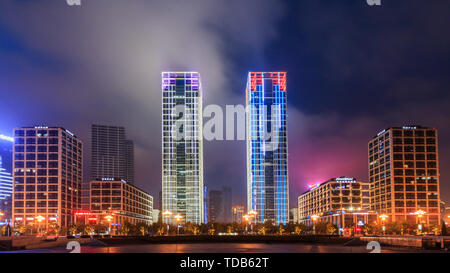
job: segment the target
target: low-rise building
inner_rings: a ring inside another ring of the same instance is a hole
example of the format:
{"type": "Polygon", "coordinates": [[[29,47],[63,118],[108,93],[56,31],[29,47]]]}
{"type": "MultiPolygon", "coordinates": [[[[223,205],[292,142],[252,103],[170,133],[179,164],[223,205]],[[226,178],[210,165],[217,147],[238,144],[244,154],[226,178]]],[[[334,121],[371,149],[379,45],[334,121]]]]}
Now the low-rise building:
{"type": "Polygon", "coordinates": [[[153,197],[149,194],[135,186],[127,183],[125,180],[116,178],[103,178],[94,180],[89,183],[90,198],[89,203],[89,210],[82,210],[75,213],[77,217],[77,223],[82,222],[92,224],[106,224],[111,226],[111,234],[117,233],[117,230],[126,223],[135,224],[143,223],[141,224],[151,225],[153,222],[153,197]]]}
{"type": "Polygon", "coordinates": [[[340,177],[331,179],[322,183],[309,186],[309,190],[303,194],[298,199],[298,212],[299,222],[308,225],[312,225],[314,221],[323,222],[329,222],[336,225],[342,232],[348,226],[361,226],[376,221],[377,214],[369,211],[370,201],[370,190],[368,182],[359,181],[354,178],[344,177],[340,177]]]}

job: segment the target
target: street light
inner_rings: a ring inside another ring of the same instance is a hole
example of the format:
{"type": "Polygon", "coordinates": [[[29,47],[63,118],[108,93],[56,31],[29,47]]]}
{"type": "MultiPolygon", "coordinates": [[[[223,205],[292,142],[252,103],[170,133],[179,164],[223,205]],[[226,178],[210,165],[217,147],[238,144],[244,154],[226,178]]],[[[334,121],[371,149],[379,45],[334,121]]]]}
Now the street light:
{"type": "Polygon", "coordinates": [[[385,221],[389,216],[385,214],[383,214],[379,216],[381,218],[383,225],[382,227],[383,231],[383,235],[385,235],[385,227],[384,223],[385,221]]]}
{"type": "Polygon", "coordinates": [[[112,229],[112,222],[113,216],[109,215],[108,215],[104,217],[109,223],[110,227],[109,226],[110,232],[111,234],[112,232],[111,233],[112,229]]]}
{"type": "Polygon", "coordinates": [[[179,235],[179,231],[180,223],[181,222],[183,217],[180,215],[178,214],[174,216],[175,219],[177,223],[177,235],[179,235]]]}
{"type": "Polygon", "coordinates": [[[245,229],[247,235],[248,233],[248,223],[250,216],[246,214],[246,215],[243,216],[245,223],[245,229]]]}
{"type": "Polygon", "coordinates": [[[34,218],[37,220],[38,224],[38,232],[40,235],[41,231],[41,228],[40,224],[44,219],[45,221],[45,217],[44,217],[40,215],[34,218]]]}
{"type": "Polygon", "coordinates": [[[412,215],[416,215],[417,217],[418,225],[418,229],[420,233],[422,229],[421,221],[422,217],[426,214],[426,212],[422,210],[419,210],[413,213],[409,213],[412,215]]]}
{"type": "Polygon", "coordinates": [[[167,225],[167,237],[169,234],[169,230],[170,226],[169,224],[169,220],[172,214],[172,212],[168,210],[164,211],[162,214],[167,220],[166,219],[167,225]]]}
{"type": "Polygon", "coordinates": [[[251,229],[252,234],[253,232],[253,225],[254,219],[256,219],[257,212],[254,210],[250,210],[248,213],[248,214],[251,219],[251,224],[250,222],[251,229]]]}

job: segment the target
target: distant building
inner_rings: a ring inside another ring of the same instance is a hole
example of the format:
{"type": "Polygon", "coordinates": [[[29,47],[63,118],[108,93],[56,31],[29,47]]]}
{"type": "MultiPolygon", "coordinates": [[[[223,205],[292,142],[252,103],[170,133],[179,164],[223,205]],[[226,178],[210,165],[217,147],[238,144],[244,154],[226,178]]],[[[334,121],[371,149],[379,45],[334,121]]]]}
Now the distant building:
{"type": "Polygon", "coordinates": [[[4,215],[0,217],[0,224],[3,222],[8,223],[6,222],[11,221],[12,215],[12,193],[13,189],[12,176],[12,162],[13,146],[14,138],[4,135],[0,135],[0,210],[4,215]]]}
{"type": "Polygon", "coordinates": [[[153,217],[152,221],[153,223],[157,223],[161,220],[160,217],[161,211],[158,209],[153,209],[153,217]]]}
{"type": "Polygon", "coordinates": [[[125,141],[126,151],[126,156],[125,154],[126,160],[126,166],[125,177],[124,179],[128,182],[126,183],[134,184],[135,180],[135,176],[134,159],[134,142],[131,140],[127,140],[125,141]]]}
{"type": "Polygon", "coordinates": [[[230,223],[232,220],[232,191],[231,187],[223,186],[225,187],[222,187],[223,207],[223,213],[222,222],[226,223],[230,223]]]}
{"type": "MultiPolygon", "coordinates": [[[[0,167],[0,212],[4,215],[0,215],[0,226],[2,222],[8,223],[9,221],[11,224],[12,214],[12,201],[13,183],[13,179],[12,175],[3,168],[0,167]]],[[[0,163],[1,165],[1,160],[0,163]]]]}
{"type": "Polygon", "coordinates": [[[127,183],[132,184],[134,183],[134,151],[133,142],[129,140],[126,140],[125,127],[115,126],[98,125],[94,124],[91,128],[91,151],[91,179],[114,177],[124,179],[127,183]]]}
{"type": "Polygon", "coordinates": [[[369,173],[371,192],[371,210],[388,215],[387,222],[406,222],[428,226],[440,226],[439,166],[438,147],[438,133],[436,129],[418,126],[405,126],[403,127],[390,127],[380,132],[370,140],[368,145],[369,159],[369,173]]]}
{"type": "Polygon", "coordinates": [[[243,218],[245,211],[245,210],[244,206],[233,206],[232,209],[232,221],[233,223],[237,223],[241,224],[243,222],[243,218]]]}
{"type": "Polygon", "coordinates": [[[68,227],[74,224],[74,211],[81,209],[81,195],[83,151],[82,142],[71,132],[61,127],[34,126],[36,127],[25,127],[14,129],[14,154],[13,158],[14,166],[13,176],[15,185],[13,189],[13,225],[30,225],[48,228],[52,224],[61,227],[68,227]]]}
{"type": "Polygon", "coordinates": [[[4,168],[6,172],[11,173],[12,173],[13,165],[12,161],[13,159],[13,146],[14,138],[12,137],[7,136],[3,135],[0,135],[0,157],[1,163],[0,167],[4,168]]]}
{"type": "Polygon", "coordinates": [[[298,222],[298,208],[294,208],[290,209],[290,220],[289,222],[293,224],[299,223],[298,222]]]}
{"type": "Polygon", "coordinates": [[[209,222],[222,222],[223,218],[223,196],[222,191],[214,190],[210,190],[208,195],[209,199],[208,206],[208,210],[209,222]]]}
{"type": "Polygon", "coordinates": [[[82,210],[75,212],[78,223],[101,224],[109,224],[113,227],[110,233],[117,234],[118,228],[126,223],[135,224],[143,223],[150,226],[153,222],[153,197],[149,194],[135,186],[127,183],[125,180],[118,178],[103,178],[94,180],[89,183],[90,187],[90,210],[86,211],[82,210]],[[110,221],[105,221],[106,217],[110,217],[110,221]]]}

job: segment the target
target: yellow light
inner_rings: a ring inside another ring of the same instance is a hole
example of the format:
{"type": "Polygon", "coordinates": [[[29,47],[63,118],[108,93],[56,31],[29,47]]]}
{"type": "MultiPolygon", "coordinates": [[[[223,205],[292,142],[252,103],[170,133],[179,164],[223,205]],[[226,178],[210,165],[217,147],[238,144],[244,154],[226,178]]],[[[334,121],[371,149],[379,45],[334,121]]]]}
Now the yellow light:
{"type": "Polygon", "coordinates": [[[172,214],[173,213],[168,210],[167,210],[162,213],[165,217],[169,218],[172,214]]]}
{"type": "Polygon", "coordinates": [[[248,221],[250,216],[248,215],[244,215],[243,217],[245,221],[248,221]]]}
{"type": "Polygon", "coordinates": [[[177,214],[177,215],[173,217],[175,218],[177,222],[181,222],[181,221],[183,217],[181,215],[177,214]]]}
{"type": "Polygon", "coordinates": [[[379,216],[382,220],[383,221],[387,220],[385,219],[388,218],[388,215],[384,214],[383,214],[379,216]]]}
{"type": "Polygon", "coordinates": [[[320,217],[317,215],[312,215],[311,217],[313,221],[315,221],[320,217]]]}
{"type": "Polygon", "coordinates": [[[35,218],[38,222],[42,222],[45,218],[45,217],[38,215],[40,216],[35,217],[35,218]]]}
{"type": "Polygon", "coordinates": [[[4,213],[2,212],[0,212],[0,216],[4,216],[4,213]]]}
{"type": "Polygon", "coordinates": [[[107,219],[108,222],[111,222],[113,218],[113,217],[114,216],[108,215],[103,218],[107,219]]]}

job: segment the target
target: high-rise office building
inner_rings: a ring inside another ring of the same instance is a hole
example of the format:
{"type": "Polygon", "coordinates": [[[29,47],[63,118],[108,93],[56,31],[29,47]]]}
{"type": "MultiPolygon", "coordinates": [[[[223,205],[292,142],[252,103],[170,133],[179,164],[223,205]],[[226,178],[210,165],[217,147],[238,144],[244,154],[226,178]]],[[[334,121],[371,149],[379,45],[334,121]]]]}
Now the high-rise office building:
{"type": "Polygon", "coordinates": [[[0,210],[3,214],[3,216],[0,216],[0,222],[7,222],[11,219],[12,215],[11,213],[12,209],[12,161],[13,145],[14,139],[11,137],[3,135],[0,135],[0,210]]]}
{"type": "Polygon", "coordinates": [[[436,129],[418,126],[407,126],[403,127],[390,127],[378,133],[368,144],[369,160],[369,173],[371,192],[371,209],[387,216],[386,221],[414,223],[420,225],[435,226],[440,224],[439,193],[439,171],[438,148],[438,133],[436,129]]]}
{"type": "Polygon", "coordinates": [[[203,173],[203,153],[202,130],[202,90],[199,72],[162,72],[162,177],[163,211],[168,210],[174,214],[179,214],[183,216],[183,221],[200,224],[204,222],[203,173]]]}
{"type": "Polygon", "coordinates": [[[223,195],[222,191],[216,190],[210,190],[208,196],[208,213],[209,221],[212,222],[223,222],[223,195]]]}
{"type": "Polygon", "coordinates": [[[222,219],[223,222],[228,223],[232,221],[232,192],[231,187],[225,186],[223,187],[222,188],[223,210],[222,219]]]}
{"type": "Polygon", "coordinates": [[[34,127],[24,127],[14,129],[14,146],[13,161],[14,165],[13,174],[14,181],[13,196],[13,221],[15,225],[31,225],[35,227],[47,227],[53,223],[61,227],[68,227],[74,223],[74,211],[79,210],[81,206],[82,159],[82,142],[72,133],[64,128],[58,127],[38,126],[34,127]]]}
{"type": "MultiPolygon", "coordinates": [[[[9,171],[8,173],[5,168],[0,167],[0,211],[3,215],[0,215],[0,222],[7,222],[11,220],[12,216],[12,202],[13,180],[12,175],[9,171]]],[[[1,162],[1,157],[0,159],[0,164],[1,162]]]]}
{"type": "Polygon", "coordinates": [[[12,137],[7,136],[3,135],[0,135],[0,158],[1,162],[0,167],[4,168],[6,172],[12,173],[12,166],[13,166],[12,162],[13,146],[14,138],[12,137]]]}
{"type": "Polygon", "coordinates": [[[287,224],[289,219],[289,211],[288,206],[289,202],[288,163],[287,122],[286,72],[249,72],[246,90],[247,122],[247,202],[247,209],[256,211],[255,222],[260,223],[270,221],[275,224],[287,224]]]}
{"type": "Polygon", "coordinates": [[[131,140],[127,140],[125,141],[126,157],[126,167],[125,178],[124,178],[127,183],[132,184],[134,183],[134,142],[131,140]]]}
{"type": "Polygon", "coordinates": [[[94,124],[91,128],[91,145],[91,179],[94,180],[98,178],[108,178],[113,177],[123,179],[130,184],[134,184],[134,153],[133,142],[129,140],[126,140],[125,127],[115,126],[98,125],[94,124]]]}

